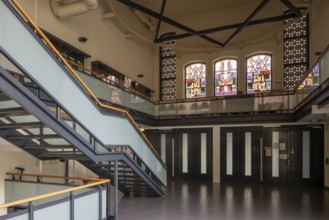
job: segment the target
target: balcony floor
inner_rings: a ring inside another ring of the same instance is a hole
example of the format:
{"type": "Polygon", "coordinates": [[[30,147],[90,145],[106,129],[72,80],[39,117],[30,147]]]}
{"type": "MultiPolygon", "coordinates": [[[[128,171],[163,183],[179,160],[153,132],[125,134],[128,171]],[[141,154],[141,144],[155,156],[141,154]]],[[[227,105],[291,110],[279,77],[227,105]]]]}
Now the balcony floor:
{"type": "Polygon", "coordinates": [[[194,180],[176,180],[168,182],[167,196],[163,198],[141,197],[131,196],[122,198],[119,205],[119,219],[158,220],[178,219],[183,220],[194,220],[198,219],[215,220],[221,219],[226,220],[245,220],[249,219],[256,220],[270,219],[287,220],[320,220],[329,219],[329,190],[319,187],[293,186],[273,186],[253,184],[231,183],[218,184],[209,182],[194,180]]]}

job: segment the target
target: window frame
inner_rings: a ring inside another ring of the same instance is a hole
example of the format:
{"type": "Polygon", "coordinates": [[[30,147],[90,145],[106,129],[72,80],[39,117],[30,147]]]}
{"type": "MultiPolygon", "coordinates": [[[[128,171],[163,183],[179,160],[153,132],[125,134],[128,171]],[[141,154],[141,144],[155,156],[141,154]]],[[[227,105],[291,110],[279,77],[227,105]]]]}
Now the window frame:
{"type": "Polygon", "coordinates": [[[215,97],[226,96],[237,95],[239,90],[238,87],[238,81],[239,65],[239,59],[235,57],[222,57],[224,58],[220,58],[214,61],[213,66],[213,73],[214,73],[213,77],[214,91],[214,95],[215,97]],[[236,85],[235,83],[236,88],[236,92],[233,94],[216,95],[216,64],[222,61],[226,61],[224,60],[232,60],[236,61],[236,85]]]}
{"type": "Polygon", "coordinates": [[[259,53],[254,53],[246,57],[246,75],[246,94],[254,94],[266,92],[271,92],[273,89],[273,54],[268,52],[257,52],[259,53]],[[271,88],[270,90],[266,90],[260,91],[259,90],[252,92],[248,92],[248,66],[249,62],[248,60],[253,57],[257,57],[255,56],[269,56],[271,58],[271,62],[270,67],[271,68],[270,72],[271,80],[270,79],[271,84],[271,88]]]}
{"type": "Polygon", "coordinates": [[[189,63],[185,65],[184,66],[184,87],[185,99],[202,98],[206,97],[207,95],[206,90],[207,92],[207,67],[206,62],[198,61],[190,63],[189,63]],[[194,65],[196,64],[200,64],[204,65],[205,69],[205,94],[204,96],[188,97],[187,96],[187,82],[186,84],[187,76],[187,71],[186,71],[189,66],[194,65]]]}

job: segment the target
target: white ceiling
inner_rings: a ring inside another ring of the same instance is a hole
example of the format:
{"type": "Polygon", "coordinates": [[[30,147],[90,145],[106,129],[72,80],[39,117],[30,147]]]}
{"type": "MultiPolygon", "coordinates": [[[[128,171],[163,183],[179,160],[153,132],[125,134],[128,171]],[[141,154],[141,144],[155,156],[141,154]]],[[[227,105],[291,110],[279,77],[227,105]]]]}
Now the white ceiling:
{"type": "MultiPolygon", "coordinates": [[[[262,0],[173,0],[167,0],[165,6],[163,16],[181,24],[196,31],[217,27],[240,23],[244,23],[245,21],[262,2],[262,0]]],[[[244,45],[256,40],[259,40],[277,35],[281,32],[283,25],[282,21],[273,22],[245,27],[241,32],[234,37],[227,47],[234,47],[244,45]]],[[[252,21],[282,15],[288,10],[287,6],[279,0],[271,0],[251,19],[252,21]]],[[[214,48],[218,49],[220,47],[196,36],[192,36],[184,39],[177,40],[177,48],[202,48],[209,49],[214,48]]],[[[163,0],[133,0],[132,2],[136,3],[157,13],[160,14],[163,0]]],[[[205,35],[220,42],[225,43],[237,29],[231,29],[205,35]]],[[[174,32],[177,34],[188,33],[162,21],[159,30],[158,37],[169,32],[174,32]]],[[[156,27],[158,23],[157,19],[148,15],[144,15],[153,25],[154,29],[149,33],[145,33],[144,37],[149,38],[152,42],[156,33],[156,27]]],[[[307,7],[311,6],[312,0],[289,0],[297,7],[307,7]]],[[[133,33],[136,26],[131,22],[125,20],[125,26],[130,27],[133,33]]]]}

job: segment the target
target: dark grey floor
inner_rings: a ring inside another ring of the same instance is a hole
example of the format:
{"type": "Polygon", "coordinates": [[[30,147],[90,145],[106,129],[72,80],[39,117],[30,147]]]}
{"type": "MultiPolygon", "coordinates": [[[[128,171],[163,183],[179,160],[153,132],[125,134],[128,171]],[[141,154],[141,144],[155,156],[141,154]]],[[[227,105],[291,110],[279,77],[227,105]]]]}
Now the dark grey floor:
{"type": "Polygon", "coordinates": [[[329,191],[322,188],[312,187],[292,186],[292,187],[239,184],[217,184],[205,181],[187,180],[177,180],[168,182],[167,196],[163,198],[141,197],[137,197],[131,196],[122,198],[119,205],[119,220],[197,220],[201,219],[206,220],[220,219],[227,220],[256,220],[261,219],[269,220],[273,219],[284,220],[329,220],[329,191]]]}

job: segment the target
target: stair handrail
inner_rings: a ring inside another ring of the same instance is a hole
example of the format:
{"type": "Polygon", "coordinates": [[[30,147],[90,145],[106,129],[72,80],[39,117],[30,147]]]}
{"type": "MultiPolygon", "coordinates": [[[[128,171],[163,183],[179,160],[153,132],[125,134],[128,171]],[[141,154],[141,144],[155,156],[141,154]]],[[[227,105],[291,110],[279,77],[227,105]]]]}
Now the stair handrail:
{"type": "Polygon", "coordinates": [[[108,179],[86,178],[76,177],[55,176],[47,175],[29,174],[13,173],[7,173],[7,175],[23,176],[36,177],[46,178],[59,179],[70,179],[75,180],[92,181],[96,181],[94,182],[83,185],[63,190],[55,191],[57,192],[48,193],[19,200],[7,203],[1,204],[0,205],[0,209],[6,208],[14,206],[25,203],[27,203],[35,201],[52,197],[76,191],[83,189],[89,188],[95,186],[106,184],[107,184],[111,181],[108,179]]]}
{"type": "Polygon", "coordinates": [[[132,89],[125,87],[122,85],[121,84],[102,76],[102,74],[95,71],[89,69],[83,66],[78,64],[75,62],[68,59],[66,59],[67,62],[72,65],[79,69],[80,69],[86,74],[90,73],[92,77],[93,76],[96,76],[97,79],[101,79],[102,81],[121,89],[123,89],[129,92],[130,93],[145,99],[151,102],[150,97],[148,97],[145,95],[137,91],[135,91],[132,89]],[[109,81],[111,82],[108,82],[109,81]]]}
{"type": "Polygon", "coordinates": [[[147,145],[151,150],[160,162],[165,169],[166,167],[160,156],[143,132],[140,131],[139,127],[128,111],[102,103],[95,95],[67,61],[56,48],[47,37],[43,32],[35,23],[33,20],[17,1],[18,0],[11,0],[11,1],[16,8],[25,18],[31,26],[36,32],[44,42],[47,46],[49,46],[52,51],[54,54],[56,56],[62,61],[65,66],[69,71],[75,78],[82,87],[88,94],[96,103],[98,106],[115,111],[123,113],[129,120],[133,125],[135,129],[144,140],[147,144],[147,145]]]}

